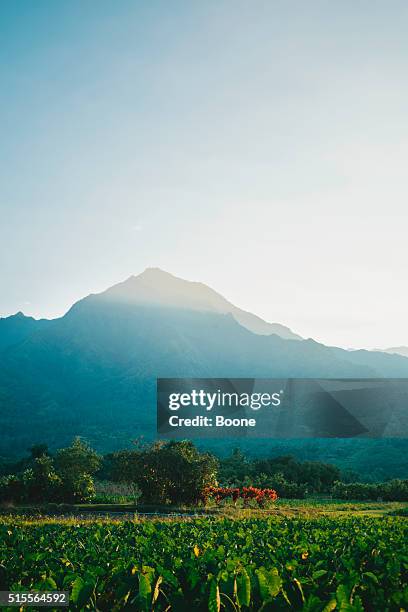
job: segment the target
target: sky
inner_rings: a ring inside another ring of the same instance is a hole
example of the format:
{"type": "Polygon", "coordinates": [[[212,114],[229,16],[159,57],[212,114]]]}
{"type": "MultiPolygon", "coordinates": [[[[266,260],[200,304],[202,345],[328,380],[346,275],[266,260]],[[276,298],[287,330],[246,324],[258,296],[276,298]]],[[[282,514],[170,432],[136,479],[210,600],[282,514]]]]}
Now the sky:
{"type": "Polygon", "coordinates": [[[182,277],[207,283],[237,305],[326,344],[357,348],[408,345],[407,231],[408,175],[408,3],[404,0],[344,0],[340,2],[292,0],[227,0],[157,1],[6,0],[0,4],[0,316],[20,311],[36,317],[59,317],[80,297],[102,290],[153,265],[182,277]]]}

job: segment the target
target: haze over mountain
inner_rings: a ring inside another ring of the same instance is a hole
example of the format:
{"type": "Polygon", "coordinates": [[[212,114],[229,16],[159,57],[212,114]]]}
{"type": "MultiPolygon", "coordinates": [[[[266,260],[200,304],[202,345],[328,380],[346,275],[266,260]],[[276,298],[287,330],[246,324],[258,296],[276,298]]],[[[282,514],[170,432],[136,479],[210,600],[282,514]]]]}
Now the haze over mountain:
{"type": "Polygon", "coordinates": [[[396,354],[401,355],[405,357],[408,357],[408,347],[404,346],[400,346],[398,347],[394,347],[386,349],[383,350],[383,352],[391,354],[396,354]]]}
{"type": "Polygon", "coordinates": [[[102,293],[101,297],[119,302],[134,304],[147,304],[172,307],[190,310],[225,314],[230,313],[238,323],[254,333],[264,335],[276,334],[283,338],[301,340],[300,336],[294,333],[287,327],[278,323],[270,323],[251,313],[243,310],[235,306],[214,290],[202,283],[189,281],[179,278],[158,268],[148,268],[141,274],[137,276],[132,276],[123,282],[113,286],[102,293]]]}
{"type": "Polygon", "coordinates": [[[99,294],[93,294],[75,303],[63,317],[47,322],[29,320],[21,315],[2,320],[3,339],[2,366],[0,375],[0,455],[20,454],[35,442],[47,441],[52,447],[68,444],[74,435],[84,435],[100,451],[112,450],[127,444],[138,435],[155,438],[156,420],[155,387],[157,377],[238,377],[313,377],[370,378],[383,376],[408,377],[408,359],[402,356],[368,351],[348,351],[301,339],[283,326],[268,323],[235,307],[213,290],[200,283],[188,282],[156,269],[149,269],[137,277],[133,276],[99,294]],[[15,326],[21,324],[20,339],[15,326]],[[280,330],[286,337],[276,334],[280,330]]]}

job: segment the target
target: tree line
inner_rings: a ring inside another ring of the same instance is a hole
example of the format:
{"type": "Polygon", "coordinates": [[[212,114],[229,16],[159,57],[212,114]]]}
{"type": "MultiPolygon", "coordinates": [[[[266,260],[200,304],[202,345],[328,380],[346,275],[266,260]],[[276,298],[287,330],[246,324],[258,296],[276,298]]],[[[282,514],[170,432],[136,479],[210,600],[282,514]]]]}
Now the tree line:
{"type": "Polygon", "coordinates": [[[131,498],[144,504],[195,505],[205,501],[205,492],[210,487],[225,487],[233,489],[249,487],[276,491],[280,498],[301,498],[315,494],[325,494],[341,499],[376,499],[408,501],[408,480],[393,480],[386,483],[368,484],[353,482],[353,473],[344,474],[334,465],[317,461],[300,461],[289,455],[263,458],[250,458],[237,448],[227,457],[217,457],[212,453],[200,451],[191,441],[159,441],[148,444],[136,443],[133,448],[121,450],[101,456],[82,439],[76,437],[70,446],[50,453],[46,445],[36,445],[31,448],[29,456],[14,464],[0,466],[3,474],[0,478],[0,503],[34,504],[39,503],[84,503],[100,500],[103,491],[103,499],[111,501],[131,498]]]}

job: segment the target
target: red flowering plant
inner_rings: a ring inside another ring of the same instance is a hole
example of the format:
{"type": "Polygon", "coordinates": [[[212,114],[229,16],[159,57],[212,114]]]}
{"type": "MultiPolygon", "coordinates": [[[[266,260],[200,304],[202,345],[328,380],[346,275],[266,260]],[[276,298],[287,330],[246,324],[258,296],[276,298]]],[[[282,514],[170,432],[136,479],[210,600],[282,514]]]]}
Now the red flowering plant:
{"type": "Polygon", "coordinates": [[[209,486],[204,489],[203,494],[203,500],[206,504],[211,498],[218,505],[226,499],[231,499],[235,505],[239,498],[244,501],[244,506],[248,505],[252,501],[256,502],[259,507],[264,507],[267,503],[276,501],[278,498],[276,491],[272,489],[262,489],[250,486],[251,487],[243,487],[242,489],[229,487],[219,487],[209,486]]]}
{"type": "Polygon", "coordinates": [[[255,500],[259,507],[264,507],[267,502],[273,502],[277,500],[278,496],[275,490],[266,488],[262,489],[250,486],[252,487],[244,487],[241,492],[241,496],[245,501],[250,500],[255,500]]]}

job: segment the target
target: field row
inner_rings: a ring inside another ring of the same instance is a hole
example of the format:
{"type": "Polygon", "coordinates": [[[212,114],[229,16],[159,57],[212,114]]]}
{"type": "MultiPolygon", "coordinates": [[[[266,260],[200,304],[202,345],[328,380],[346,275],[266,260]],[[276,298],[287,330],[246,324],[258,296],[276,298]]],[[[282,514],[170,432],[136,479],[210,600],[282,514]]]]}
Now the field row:
{"type": "Polygon", "coordinates": [[[0,590],[10,589],[69,590],[71,594],[71,609],[114,610],[247,610],[303,610],[319,612],[334,610],[353,611],[396,611],[408,607],[408,521],[403,518],[377,518],[361,517],[304,519],[271,517],[263,519],[231,519],[205,518],[192,521],[134,522],[41,523],[25,524],[17,519],[3,520],[0,524],[0,590]]]}

